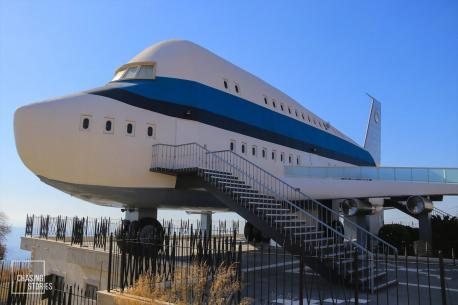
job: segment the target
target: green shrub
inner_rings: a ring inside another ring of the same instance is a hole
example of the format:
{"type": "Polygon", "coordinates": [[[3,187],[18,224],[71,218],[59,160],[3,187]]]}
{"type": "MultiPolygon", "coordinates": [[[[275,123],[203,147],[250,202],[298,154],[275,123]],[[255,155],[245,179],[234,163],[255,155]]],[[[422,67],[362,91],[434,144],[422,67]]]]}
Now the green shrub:
{"type": "Polygon", "coordinates": [[[431,218],[433,251],[436,256],[439,250],[442,250],[444,257],[452,257],[452,249],[456,250],[455,251],[455,256],[458,249],[458,218],[446,216],[442,217],[434,214],[431,218]]]}
{"type": "Polygon", "coordinates": [[[413,241],[418,239],[418,229],[412,228],[411,227],[398,224],[388,224],[383,226],[380,229],[378,234],[380,238],[392,245],[398,249],[399,253],[404,253],[406,247],[409,254],[412,253],[413,248],[413,241]]]}

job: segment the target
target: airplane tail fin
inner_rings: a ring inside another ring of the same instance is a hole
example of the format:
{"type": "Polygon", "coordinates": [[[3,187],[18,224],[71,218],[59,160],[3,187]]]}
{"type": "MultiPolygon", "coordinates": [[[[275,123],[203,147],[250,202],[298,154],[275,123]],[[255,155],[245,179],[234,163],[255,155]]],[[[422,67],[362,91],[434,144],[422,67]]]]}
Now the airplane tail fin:
{"type": "Polygon", "coordinates": [[[381,157],[381,103],[373,97],[369,95],[372,100],[372,104],[369,118],[366,133],[364,148],[370,153],[378,167],[380,165],[381,157]]]}

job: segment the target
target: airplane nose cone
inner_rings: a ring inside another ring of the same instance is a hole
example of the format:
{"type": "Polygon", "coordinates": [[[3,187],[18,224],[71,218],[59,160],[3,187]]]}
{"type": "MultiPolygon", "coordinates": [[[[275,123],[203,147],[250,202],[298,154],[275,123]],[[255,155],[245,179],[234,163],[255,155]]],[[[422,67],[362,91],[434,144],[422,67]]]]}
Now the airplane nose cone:
{"type": "Polygon", "coordinates": [[[50,102],[43,102],[22,107],[16,110],[14,117],[14,131],[17,150],[22,161],[31,171],[38,175],[43,174],[43,171],[49,160],[46,156],[56,141],[56,139],[51,140],[52,130],[57,126],[53,126],[53,120],[52,113],[49,106],[50,102]]]}

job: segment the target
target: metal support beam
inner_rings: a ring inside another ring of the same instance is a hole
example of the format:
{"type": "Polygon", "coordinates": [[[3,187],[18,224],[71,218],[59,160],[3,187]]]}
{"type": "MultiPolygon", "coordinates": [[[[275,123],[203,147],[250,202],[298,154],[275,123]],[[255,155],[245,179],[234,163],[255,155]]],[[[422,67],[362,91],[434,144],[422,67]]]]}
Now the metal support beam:
{"type": "Polygon", "coordinates": [[[208,212],[202,212],[201,215],[200,219],[201,221],[201,229],[202,233],[207,232],[207,234],[211,233],[212,229],[212,214],[214,214],[210,211],[208,212]]]}

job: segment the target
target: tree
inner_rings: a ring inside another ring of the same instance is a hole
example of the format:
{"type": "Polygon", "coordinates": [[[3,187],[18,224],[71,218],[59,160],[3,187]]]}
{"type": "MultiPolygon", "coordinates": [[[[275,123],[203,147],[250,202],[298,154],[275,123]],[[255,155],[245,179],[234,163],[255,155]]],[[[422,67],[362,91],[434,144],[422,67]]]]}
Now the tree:
{"type": "Polygon", "coordinates": [[[7,235],[10,231],[10,227],[8,223],[8,218],[4,212],[0,212],[0,260],[3,260],[5,256],[6,252],[6,246],[4,243],[7,235]]]}

